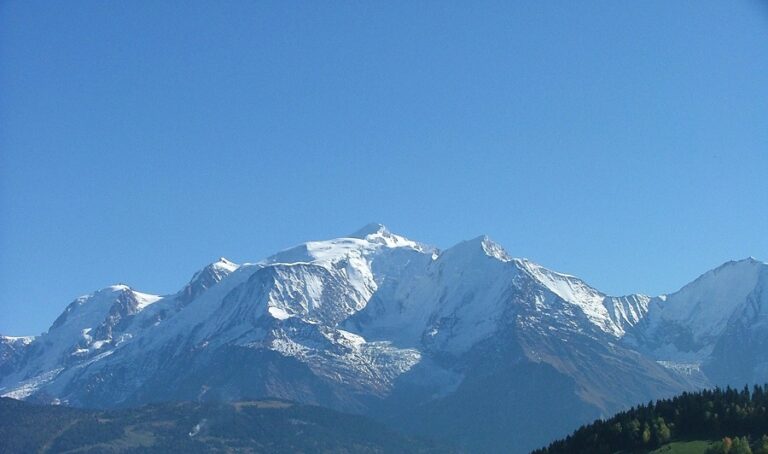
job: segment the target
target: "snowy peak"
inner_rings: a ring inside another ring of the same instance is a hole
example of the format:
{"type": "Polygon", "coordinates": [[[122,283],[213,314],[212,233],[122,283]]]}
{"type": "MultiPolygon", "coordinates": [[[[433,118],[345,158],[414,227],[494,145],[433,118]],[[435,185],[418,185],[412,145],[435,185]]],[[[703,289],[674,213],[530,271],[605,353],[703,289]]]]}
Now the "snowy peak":
{"type": "Polygon", "coordinates": [[[343,261],[356,260],[363,258],[368,259],[386,250],[399,249],[407,249],[420,252],[433,252],[433,248],[392,233],[387,228],[380,224],[370,224],[348,236],[331,240],[317,241],[311,241],[279,252],[259,263],[263,265],[311,263],[325,266],[329,266],[343,261]]]}
{"type": "Polygon", "coordinates": [[[236,264],[223,257],[220,257],[219,260],[211,264],[210,266],[218,270],[223,271],[229,273],[233,272],[239,268],[239,265],[236,264]]]}
{"type": "Polygon", "coordinates": [[[122,284],[118,284],[104,288],[93,293],[76,298],[54,322],[49,331],[55,330],[67,325],[73,324],[87,326],[94,322],[103,320],[112,305],[123,296],[130,294],[131,290],[127,285],[122,284]]]}
{"type": "Polygon", "coordinates": [[[688,361],[701,361],[712,353],[715,345],[727,328],[731,320],[739,318],[749,306],[766,304],[762,290],[768,280],[768,264],[751,258],[728,262],[703,274],[677,292],[654,299],[649,306],[647,318],[633,334],[639,344],[659,360],[688,361]]]}
{"type": "Polygon", "coordinates": [[[495,258],[501,261],[506,262],[510,261],[511,258],[503,247],[489,238],[487,235],[484,235],[475,240],[479,240],[482,250],[490,257],[495,258]]]}
{"type": "Polygon", "coordinates": [[[390,233],[386,226],[382,224],[378,223],[369,223],[352,233],[347,236],[350,238],[366,239],[369,236],[375,235],[388,234],[390,233]]]}
{"type": "Polygon", "coordinates": [[[119,321],[138,313],[161,299],[161,296],[135,291],[123,284],[118,284],[103,289],[91,294],[82,296],[74,300],[56,320],[48,331],[50,335],[62,336],[68,339],[79,336],[80,332],[85,329],[94,329],[103,325],[114,325],[119,321]]]}
{"type": "Polygon", "coordinates": [[[515,259],[514,262],[519,268],[561,299],[571,305],[578,307],[591,323],[595,325],[603,331],[615,337],[622,337],[630,327],[636,324],[645,317],[651,297],[637,294],[619,297],[608,296],[587,284],[583,280],[571,275],[555,272],[525,259],[515,259]]]}
{"type": "Polygon", "coordinates": [[[694,324],[691,328],[700,329],[702,333],[720,330],[726,321],[756,288],[760,280],[768,271],[768,265],[751,258],[737,261],[730,261],[716,268],[705,273],[677,292],[667,296],[660,304],[662,314],[664,319],[682,322],[689,322],[694,324]]]}
{"type": "Polygon", "coordinates": [[[107,347],[119,341],[119,337],[139,313],[162,298],[159,296],[135,291],[123,284],[117,284],[75,299],[56,320],[47,332],[35,338],[23,346],[29,345],[28,349],[37,352],[25,365],[23,370],[17,371],[23,376],[30,376],[55,370],[59,370],[71,361],[76,361],[108,349],[102,347],[107,347]]]}
{"type": "Polygon", "coordinates": [[[196,281],[210,278],[216,282],[218,282],[225,277],[238,269],[240,266],[223,257],[221,257],[216,261],[208,265],[201,270],[195,273],[190,281],[190,285],[196,281]]]}
{"type": "Polygon", "coordinates": [[[626,297],[610,297],[595,289],[576,277],[552,271],[526,259],[512,258],[501,245],[484,235],[460,243],[442,252],[435,262],[436,273],[442,276],[452,276],[450,280],[460,280],[467,289],[452,288],[444,291],[451,294],[469,293],[474,296],[456,303],[473,308],[462,308],[461,312],[478,312],[487,318],[491,314],[500,314],[506,310],[507,302],[496,301],[500,294],[515,294],[523,289],[539,288],[541,292],[539,297],[529,296],[523,303],[536,312],[550,314],[540,320],[541,324],[551,324],[553,315],[561,321],[568,321],[570,326],[579,325],[584,318],[601,331],[615,338],[623,337],[627,328],[641,320],[647,311],[648,297],[633,295],[626,297]],[[497,289],[498,293],[490,298],[479,298],[479,289],[491,288],[500,283],[506,283],[507,287],[497,289]]]}
{"type": "Polygon", "coordinates": [[[237,270],[240,266],[222,257],[218,260],[208,265],[201,270],[195,273],[187,285],[179,294],[179,299],[183,304],[187,304],[237,270]]]}
{"type": "Polygon", "coordinates": [[[739,260],[730,260],[715,268],[706,272],[689,284],[684,287],[685,288],[692,286],[703,280],[712,279],[717,279],[721,281],[725,279],[731,280],[736,276],[753,275],[768,267],[767,263],[759,261],[753,257],[749,257],[739,260]]]}
{"type": "Polygon", "coordinates": [[[484,261],[489,258],[495,261],[508,262],[512,260],[503,247],[489,238],[487,235],[482,235],[472,239],[463,241],[445,250],[439,255],[438,260],[442,261],[451,260],[466,263],[478,261],[484,261]]]}
{"type": "Polygon", "coordinates": [[[316,264],[326,266],[332,266],[337,263],[352,258],[359,259],[365,255],[367,255],[375,249],[374,245],[364,240],[349,238],[342,238],[333,240],[308,242],[280,252],[271,256],[264,261],[259,263],[265,266],[281,264],[285,265],[296,264],[316,264]]]}
{"type": "Polygon", "coordinates": [[[433,249],[432,248],[408,239],[403,236],[392,233],[387,227],[379,223],[370,223],[349,235],[349,238],[355,238],[363,240],[390,248],[405,247],[425,252],[433,249]]]}

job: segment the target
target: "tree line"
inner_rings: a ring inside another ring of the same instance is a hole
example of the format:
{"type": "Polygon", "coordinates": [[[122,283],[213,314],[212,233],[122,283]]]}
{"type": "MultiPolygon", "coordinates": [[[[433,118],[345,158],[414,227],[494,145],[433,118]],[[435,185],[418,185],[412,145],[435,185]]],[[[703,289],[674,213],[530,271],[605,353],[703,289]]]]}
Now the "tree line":
{"type": "Polygon", "coordinates": [[[609,419],[596,421],[582,427],[564,439],[553,442],[548,447],[537,450],[532,454],[585,453],[647,452],[671,441],[694,440],[717,440],[710,449],[710,453],[739,454],[749,453],[758,454],[768,454],[768,419],[768,386],[757,385],[739,390],[730,387],[684,393],[671,399],[665,399],[634,407],[609,419]]]}

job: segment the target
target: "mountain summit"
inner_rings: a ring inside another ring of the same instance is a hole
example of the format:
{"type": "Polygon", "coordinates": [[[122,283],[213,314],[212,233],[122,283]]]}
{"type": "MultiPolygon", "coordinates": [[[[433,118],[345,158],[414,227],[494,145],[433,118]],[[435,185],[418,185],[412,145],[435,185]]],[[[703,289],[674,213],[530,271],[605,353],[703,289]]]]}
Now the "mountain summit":
{"type": "Polygon", "coordinates": [[[33,338],[0,337],[0,395],[40,402],[102,408],[121,407],[172,400],[225,401],[260,398],[279,398],[370,415],[425,434],[450,437],[478,451],[493,451],[506,446],[512,434],[526,432],[526,443],[515,445],[522,450],[543,444],[594,418],[605,416],[637,403],[712,384],[768,381],[768,299],[768,265],[753,259],[726,263],[670,295],[608,296],[579,279],[509,255],[502,247],[483,235],[442,251],[391,232],[381,224],[370,224],[343,238],[303,243],[254,263],[238,265],[222,258],[201,269],[175,294],[158,296],[117,285],[75,299],[45,333],[33,338]]]}

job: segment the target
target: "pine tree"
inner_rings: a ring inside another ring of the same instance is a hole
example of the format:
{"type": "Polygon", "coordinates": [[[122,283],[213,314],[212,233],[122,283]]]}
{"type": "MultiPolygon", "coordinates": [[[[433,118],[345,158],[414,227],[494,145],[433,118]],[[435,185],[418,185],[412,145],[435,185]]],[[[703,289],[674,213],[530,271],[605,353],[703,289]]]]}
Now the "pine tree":
{"type": "Polygon", "coordinates": [[[768,435],[763,435],[760,441],[759,441],[755,451],[753,452],[756,454],[768,454],[768,435]]]}
{"type": "Polygon", "coordinates": [[[728,454],[752,454],[752,451],[749,445],[749,443],[746,437],[739,438],[734,438],[731,448],[728,452],[728,454]]]}

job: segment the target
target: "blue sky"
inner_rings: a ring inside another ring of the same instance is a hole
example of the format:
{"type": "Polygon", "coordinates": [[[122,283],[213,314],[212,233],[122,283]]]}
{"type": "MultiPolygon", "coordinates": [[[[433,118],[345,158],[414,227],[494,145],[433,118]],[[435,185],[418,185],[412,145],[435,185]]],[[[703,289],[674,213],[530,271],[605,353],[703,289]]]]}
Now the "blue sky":
{"type": "Polygon", "coordinates": [[[513,254],[580,277],[610,294],[671,292],[708,269],[730,259],[751,256],[768,261],[768,7],[762,1],[534,2],[101,2],[42,2],[17,0],[0,4],[0,334],[33,334],[43,331],[74,297],[120,281],[147,292],[170,293],[181,287],[197,269],[223,255],[235,261],[253,261],[299,242],[342,236],[373,220],[403,235],[444,248],[486,232],[513,254]]]}

